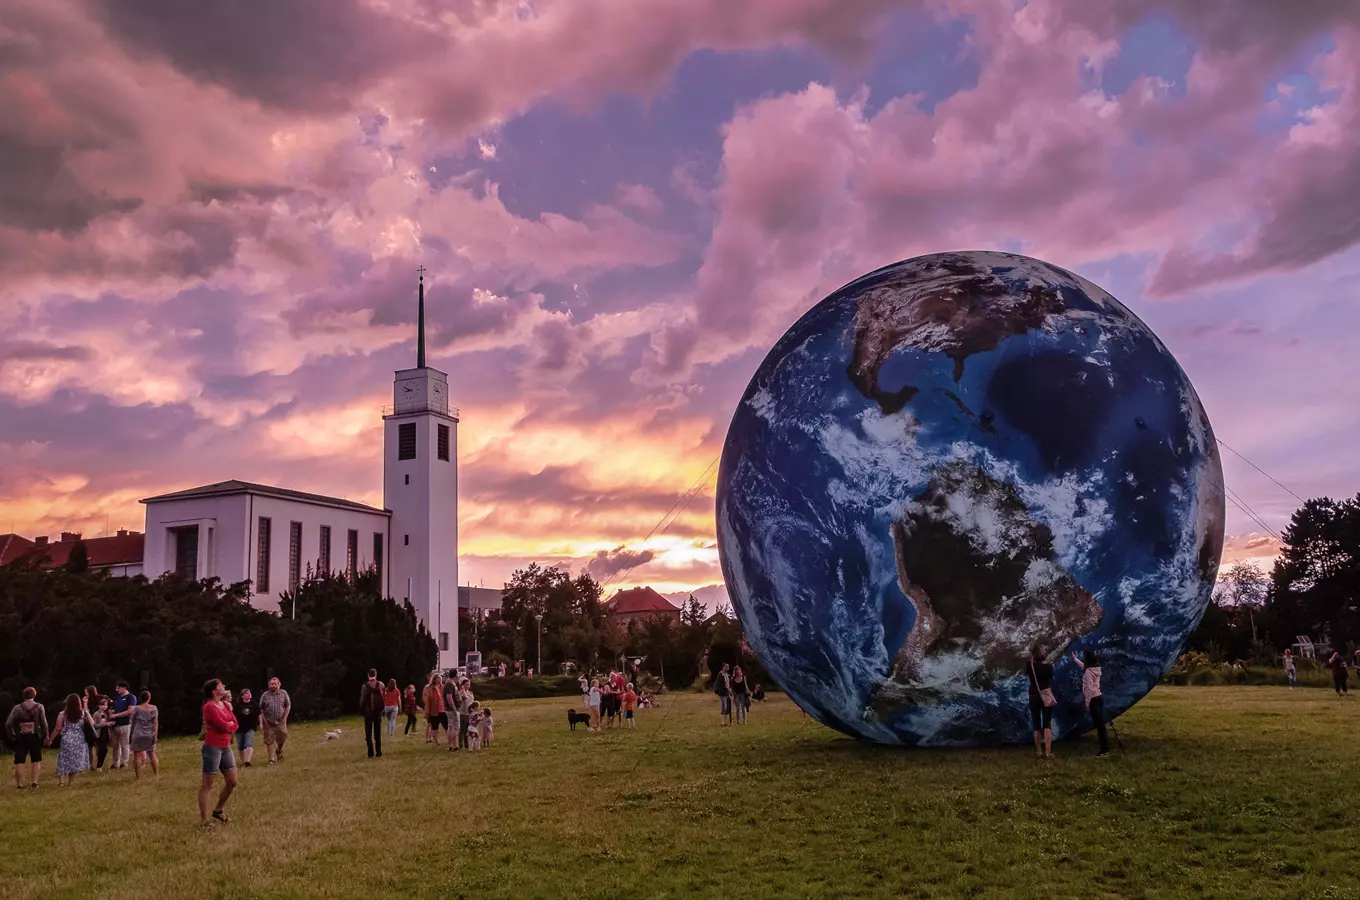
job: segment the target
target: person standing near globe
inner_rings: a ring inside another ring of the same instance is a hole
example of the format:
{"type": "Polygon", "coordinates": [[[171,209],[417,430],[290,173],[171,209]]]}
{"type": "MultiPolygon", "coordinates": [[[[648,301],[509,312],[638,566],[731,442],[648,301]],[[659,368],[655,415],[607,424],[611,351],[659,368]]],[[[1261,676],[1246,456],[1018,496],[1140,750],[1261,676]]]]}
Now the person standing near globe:
{"type": "Polygon", "coordinates": [[[729,663],[723,663],[720,670],[713,677],[713,689],[720,699],[720,716],[722,726],[730,725],[732,720],[731,709],[731,688],[730,667],[729,663]]]}
{"type": "Polygon", "coordinates": [[[1029,666],[1029,706],[1036,754],[1042,758],[1052,759],[1052,712],[1057,700],[1052,691],[1053,665],[1045,660],[1045,652],[1043,646],[1035,645],[1029,666]]]}
{"type": "Polygon", "coordinates": [[[1084,701],[1097,733],[1099,744],[1098,757],[1109,754],[1109,747],[1103,708],[1103,698],[1100,685],[1102,669],[1094,651],[1088,650],[1084,654],[1084,659],[1075,652],[1071,653],[1071,658],[1082,671],[1082,689],[1084,701]]]}

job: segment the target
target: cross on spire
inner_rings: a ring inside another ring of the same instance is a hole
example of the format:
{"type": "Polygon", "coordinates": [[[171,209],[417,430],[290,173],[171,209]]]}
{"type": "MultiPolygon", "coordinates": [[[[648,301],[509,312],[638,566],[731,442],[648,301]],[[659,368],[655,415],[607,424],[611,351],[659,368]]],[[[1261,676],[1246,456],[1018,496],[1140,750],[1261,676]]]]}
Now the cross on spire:
{"type": "Polygon", "coordinates": [[[425,354],[425,323],[424,300],[424,283],[423,278],[426,268],[422,265],[418,269],[419,279],[418,320],[417,349],[417,369],[426,367],[425,354]]]}

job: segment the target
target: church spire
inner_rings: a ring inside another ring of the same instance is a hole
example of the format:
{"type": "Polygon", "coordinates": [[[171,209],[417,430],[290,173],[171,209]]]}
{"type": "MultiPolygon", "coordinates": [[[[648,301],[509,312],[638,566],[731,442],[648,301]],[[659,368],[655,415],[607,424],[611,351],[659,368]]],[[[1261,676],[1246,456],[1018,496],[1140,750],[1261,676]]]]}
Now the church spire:
{"type": "Polygon", "coordinates": [[[424,299],[424,283],[423,276],[426,268],[421,265],[418,269],[419,275],[418,326],[417,345],[417,369],[426,367],[425,354],[425,322],[424,299]]]}

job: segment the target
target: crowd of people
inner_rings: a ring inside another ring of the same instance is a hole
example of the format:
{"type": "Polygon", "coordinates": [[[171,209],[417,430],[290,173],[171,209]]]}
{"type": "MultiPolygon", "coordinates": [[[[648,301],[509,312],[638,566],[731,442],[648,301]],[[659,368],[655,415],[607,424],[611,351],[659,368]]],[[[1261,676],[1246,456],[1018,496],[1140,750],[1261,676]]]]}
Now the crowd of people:
{"type": "Polygon", "coordinates": [[[593,732],[615,728],[636,729],[636,711],[640,708],[650,708],[654,702],[650,692],[638,692],[622,671],[612,669],[604,678],[588,678],[583,674],[578,679],[582,701],[585,705],[590,718],[586,730],[593,732]]]}
{"type": "MultiPolygon", "coordinates": [[[[81,772],[125,769],[130,765],[138,779],[146,766],[159,777],[159,714],[147,689],[134,696],[126,682],[119,681],[110,698],[93,686],[66,696],[53,722],[33,687],[27,687],[5,721],[5,734],[14,752],[14,781],[17,789],[40,787],[44,750],[55,749],[59,786],[69,786],[81,772]]],[[[201,739],[202,777],[197,798],[202,825],[228,821],[225,805],[238,783],[237,766],[252,766],[257,734],[264,744],[269,765],[284,762],[292,703],[279,678],[272,677],[258,699],[247,686],[236,695],[218,678],[204,684],[201,739]],[[215,804],[211,795],[219,777],[223,780],[215,804]]],[[[445,733],[449,750],[477,750],[490,746],[495,736],[492,712],[474,699],[469,679],[430,675],[421,703],[414,684],[401,691],[395,679],[382,683],[371,668],[358,696],[369,758],[382,757],[382,736],[395,737],[398,713],[406,712],[405,736],[414,731],[418,714],[425,713],[426,741],[438,747],[440,731],[445,733]]]]}
{"type": "Polygon", "coordinates": [[[14,751],[14,781],[17,789],[40,787],[44,749],[55,748],[58,786],[69,786],[80,773],[93,770],[101,772],[125,769],[131,764],[136,778],[140,779],[143,768],[149,766],[153,775],[160,775],[157,748],[159,733],[159,714],[147,689],[134,696],[127,683],[119,681],[112,698],[101,694],[95,685],[87,686],[83,694],[71,693],[62,702],[54,722],[50,722],[45,706],[38,701],[34,687],[23,689],[21,701],[12,708],[5,722],[5,732],[14,751]]]}
{"type": "Polygon", "coordinates": [[[477,750],[490,745],[494,739],[494,722],[491,709],[483,706],[474,698],[469,678],[433,673],[418,700],[414,685],[408,685],[402,700],[407,716],[405,733],[409,734],[415,727],[417,714],[424,712],[425,726],[425,742],[438,748],[440,731],[444,732],[448,751],[477,750]]]}

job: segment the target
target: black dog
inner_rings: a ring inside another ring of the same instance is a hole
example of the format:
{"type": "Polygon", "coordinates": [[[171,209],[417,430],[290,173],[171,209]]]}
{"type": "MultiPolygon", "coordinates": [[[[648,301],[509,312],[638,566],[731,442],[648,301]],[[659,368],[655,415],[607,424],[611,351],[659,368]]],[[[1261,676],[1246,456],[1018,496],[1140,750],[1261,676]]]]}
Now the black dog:
{"type": "Polygon", "coordinates": [[[575,730],[576,724],[585,724],[588,728],[592,717],[587,713],[578,713],[573,709],[568,709],[568,715],[569,725],[571,730],[575,730]]]}

